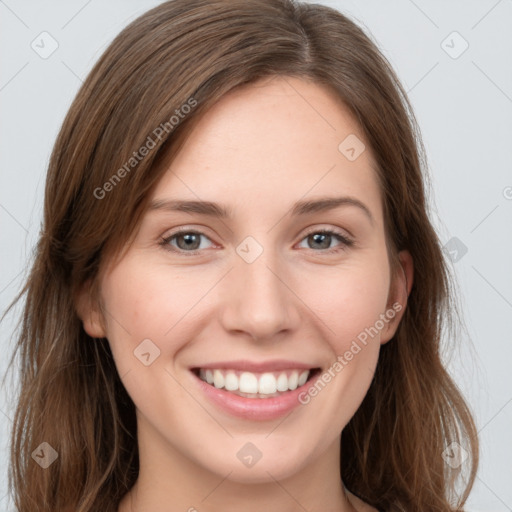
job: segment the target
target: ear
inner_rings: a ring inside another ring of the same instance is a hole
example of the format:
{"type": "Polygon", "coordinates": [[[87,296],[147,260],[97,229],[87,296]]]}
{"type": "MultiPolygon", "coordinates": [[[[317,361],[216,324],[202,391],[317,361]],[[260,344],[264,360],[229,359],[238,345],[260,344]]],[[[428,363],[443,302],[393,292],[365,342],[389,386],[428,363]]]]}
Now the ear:
{"type": "Polygon", "coordinates": [[[399,251],[398,258],[400,267],[392,278],[386,311],[384,315],[386,320],[385,325],[381,332],[381,344],[388,342],[395,334],[407,306],[407,300],[412,288],[414,275],[414,266],[411,254],[407,250],[399,251]]]}
{"type": "Polygon", "coordinates": [[[83,286],[78,295],[76,302],[76,308],[78,316],[82,321],[83,327],[86,333],[93,338],[102,338],[106,337],[106,331],[103,317],[100,311],[99,305],[96,300],[93,299],[91,291],[92,282],[89,279],[83,286]]]}

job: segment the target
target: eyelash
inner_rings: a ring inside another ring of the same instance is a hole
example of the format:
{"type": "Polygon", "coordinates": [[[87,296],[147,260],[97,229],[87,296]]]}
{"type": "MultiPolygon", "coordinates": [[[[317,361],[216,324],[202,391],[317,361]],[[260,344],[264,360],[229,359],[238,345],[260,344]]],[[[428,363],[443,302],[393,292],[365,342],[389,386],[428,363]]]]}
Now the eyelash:
{"type": "MultiPolygon", "coordinates": [[[[305,234],[301,241],[312,235],[316,234],[331,235],[341,243],[341,245],[334,248],[317,250],[309,249],[314,252],[319,252],[329,254],[339,253],[354,245],[354,241],[339,231],[331,229],[317,229],[305,234]]],[[[170,244],[171,240],[182,234],[191,234],[203,236],[209,239],[204,233],[191,229],[184,228],[176,231],[166,237],[162,238],[159,244],[163,249],[174,253],[196,255],[200,253],[202,249],[191,251],[187,251],[177,248],[172,247],[170,244]]]]}

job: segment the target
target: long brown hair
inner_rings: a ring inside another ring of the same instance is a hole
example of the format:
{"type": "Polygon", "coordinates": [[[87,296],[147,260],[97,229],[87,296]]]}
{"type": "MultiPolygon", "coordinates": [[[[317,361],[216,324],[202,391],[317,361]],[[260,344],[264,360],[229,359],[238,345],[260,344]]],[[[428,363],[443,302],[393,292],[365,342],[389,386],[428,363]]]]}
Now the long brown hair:
{"type": "Polygon", "coordinates": [[[10,367],[18,356],[20,371],[20,386],[13,423],[9,482],[18,512],[55,511],[116,511],[122,496],[134,485],[138,472],[135,408],[117,373],[107,339],[92,339],[84,332],[76,307],[79,289],[91,279],[93,299],[99,300],[98,277],[101,267],[131,239],[145,211],[150,193],[166,170],[166,166],[203,114],[228,91],[267,76],[293,76],[311,80],[334,91],[355,116],[376,159],[383,200],[387,241],[394,271],[398,250],[408,249],[415,265],[414,283],[403,319],[394,338],[382,347],[374,379],[364,401],[342,433],[342,479],[349,490],[377,508],[388,511],[461,511],[473,484],[478,463],[478,435],[469,408],[441,362],[441,338],[453,309],[450,275],[427,211],[424,149],[411,107],[394,71],[363,30],[336,10],[319,5],[282,0],[174,0],[157,6],[127,26],[108,47],[83,84],[64,121],[51,156],[46,183],[43,223],[27,282],[10,307],[24,296],[25,300],[10,367]],[[464,465],[453,468],[443,460],[443,451],[455,441],[470,455],[464,465]],[[55,462],[43,470],[31,455],[45,441],[59,454],[55,462]],[[147,149],[144,158],[135,157],[144,145],[147,149]],[[469,469],[464,480],[461,468],[469,469]]]}

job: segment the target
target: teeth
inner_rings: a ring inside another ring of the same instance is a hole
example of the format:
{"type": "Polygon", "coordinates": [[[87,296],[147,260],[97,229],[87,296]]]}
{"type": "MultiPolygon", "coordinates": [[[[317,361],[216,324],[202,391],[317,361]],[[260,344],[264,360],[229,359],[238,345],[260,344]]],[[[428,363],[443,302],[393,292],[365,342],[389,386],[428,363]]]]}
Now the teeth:
{"type": "Polygon", "coordinates": [[[258,381],[257,377],[253,373],[245,372],[240,375],[238,386],[238,390],[245,393],[258,393],[258,381]]]}
{"type": "Polygon", "coordinates": [[[294,373],[293,371],[288,380],[288,386],[290,390],[293,390],[297,388],[298,382],[298,372],[295,371],[294,373]]]}
{"type": "Polygon", "coordinates": [[[225,381],[223,374],[218,370],[214,370],[213,377],[213,383],[216,388],[223,388],[224,386],[224,379],[225,381]]]}
{"type": "Polygon", "coordinates": [[[259,380],[259,387],[258,391],[262,394],[271,394],[276,392],[277,388],[277,384],[275,376],[271,373],[264,373],[259,380]]]}
{"type": "Polygon", "coordinates": [[[302,372],[298,378],[298,387],[304,385],[307,380],[308,376],[309,375],[304,372],[302,372]]]}
{"type": "Polygon", "coordinates": [[[288,378],[286,374],[285,373],[281,373],[278,378],[277,381],[277,391],[282,392],[287,391],[288,389],[288,378]]]}
{"type": "Polygon", "coordinates": [[[296,370],[273,373],[269,372],[260,374],[256,374],[251,372],[243,372],[232,370],[209,369],[205,370],[201,369],[198,374],[202,380],[218,388],[223,388],[229,391],[236,392],[245,396],[256,397],[259,395],[271,396],[277,396],[278,393],[296,389],[296,388],[305,384],[310,374],[309,370],[300,371],[296,370]]]}
{"type": "Polygon", "coordinates": [[[232,372],[228,372],[226,376],[225,381],[225,389],[229,391],[237,390],[239,386],[238,378],[237,377],[235,373],[232,372]]]}

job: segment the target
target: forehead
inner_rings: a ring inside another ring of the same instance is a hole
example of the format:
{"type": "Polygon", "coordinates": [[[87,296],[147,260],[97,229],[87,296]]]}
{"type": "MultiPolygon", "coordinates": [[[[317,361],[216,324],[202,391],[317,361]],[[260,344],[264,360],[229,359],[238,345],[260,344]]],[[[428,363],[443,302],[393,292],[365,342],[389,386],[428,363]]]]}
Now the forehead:
{"type": "Polygon", "coordinates": [[[242,87],[229,93],[211,108],[196,126],[154,191],[153,199],[171,198],[220,201],[242,210],[259,207],[277,211],[277,207],[314,196],[337,195],[356,196],[368,204],[376,218],[380,217],[380,195],[372,154],[364,139],[361,129],[348,109],[334,93],[322,85],[292,77],[272,77],[242,87]]]}

